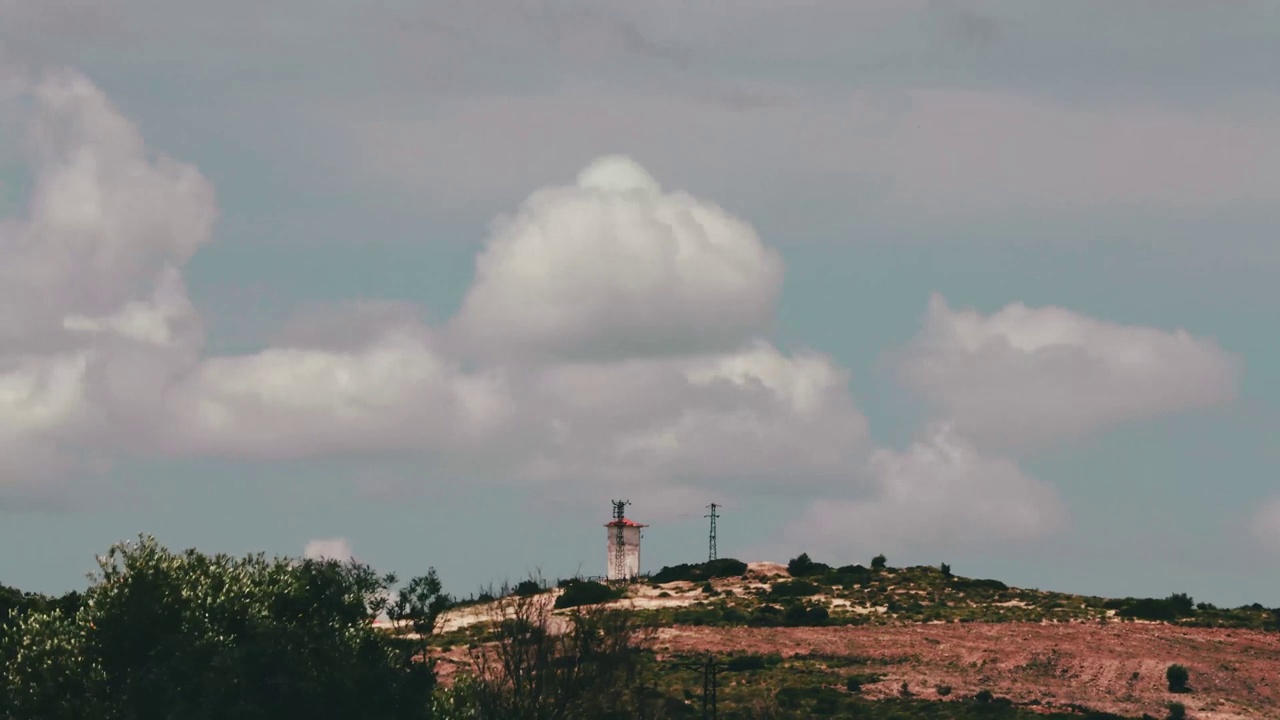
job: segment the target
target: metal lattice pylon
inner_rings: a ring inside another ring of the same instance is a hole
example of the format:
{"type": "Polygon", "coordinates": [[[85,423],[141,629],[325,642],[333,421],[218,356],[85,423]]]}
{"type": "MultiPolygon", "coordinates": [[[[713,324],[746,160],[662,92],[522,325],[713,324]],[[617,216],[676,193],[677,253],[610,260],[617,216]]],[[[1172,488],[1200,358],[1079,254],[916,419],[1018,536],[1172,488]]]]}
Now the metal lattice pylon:
{"type": "Polygon", "coordinates": [[[626,500],[615,500],[613,512],[615,528],[613,564],[616,578],[620,580],[627,578],[625,539],[625,507],[631,503],[626,500]]]}

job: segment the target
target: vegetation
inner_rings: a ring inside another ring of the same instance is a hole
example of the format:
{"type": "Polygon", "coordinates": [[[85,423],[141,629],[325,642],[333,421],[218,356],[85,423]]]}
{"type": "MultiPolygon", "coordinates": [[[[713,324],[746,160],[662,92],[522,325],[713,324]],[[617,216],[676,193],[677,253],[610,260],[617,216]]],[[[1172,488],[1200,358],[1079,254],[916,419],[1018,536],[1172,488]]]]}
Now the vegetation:
{"type": "Polygon", "coordinates": [[[602,603],[622,597],[623,591],[619,588],[612,588],[604,584],[592,581],[576,581],[566,585],[563,592],[554,600],[554,607],[558,609],[571,608],[602,603]]]}
{"type": "Polygon", "coordinates": [[[686,581],[699,583],[718,578],[741,576],[747,572],[747,563],[731,558],[722,558],[698,564],[682,564],[670,567],[664,567],[650,578],[651,583],[660,584],[679,581],[686,581]]]}
{"type": "MultiPolygon", "coordinates": [[[[879,555],[869,567],[828,565],[803,554],[789,561],[790,579],[750,572],[745,564],[733,559],[664,568],[648,584],[676,584],[629,590],[692,600],[692,604],[649,611],[621,610],[607,602],[625,596],[629,588],[576,579],[561,581],[553,593],[537,578],[480,592],[493,601],[480,610],[482,622],[438,633],[440,614],[461,604],[446,596],[432,570],[403,584],[360,563],[171,553],[144,536],[136,543],[111,547],[87,591],[51,598],[0,587],[1,719],[90,717],[111,720],[295,717],[473,719],[699,718],[703,675],[689,668],[704,657],[659,658],[653,651],[656,628],[667,624],[773,626],[879,623],[927,620],[956,622],[1119,618],[1270,628],[1276,615],[1261,605],[1222,610],[1177,593],[1165,599],[1105,599],[1008,587],[999,581],[953,576],[949,566],[892,568],[879,555]],[[438,683],[431,653],[444,649],[459,667],[451,682],[438,683]],[[396,632],[374,627],[370,620],[381,613],[398,623],[396,632]],[[731,589],[712,579],[742,576],[748,581],[731,589]]],[[[732,655],[722,660],[720,718],[850,717],[903,720],[933,718],[1117,718],[1083,708],[1052,714],[1033,700],[1022,707],[985,689],[972,696],[946,685],[908,685],[885,658],[767,653],[732,655]],[[890,681],[897,697],[882,699],[890,681]]],[[[1175,664],[1165,674],[1172,692],[1188,692],[1188,670],[1175,664]]],[[[1186,712],[1173,702],[1168,716],[1186,712]]]]}
{"type": "Polygon", "coordinates": [[[1167,668],[1166,677],[1168,684],[1168,688],[1170,692],[1179,693],[1188,692],[1189,672],[1185,666],[1178,664],[1172,664],[1167,668]]]}
{"type": "Polygon", "coordinates": [[[412,661],[424,648],[416,641],[395,639],[373,628],[368,620],[386,610],[427,631],[444,605],[438,580],[432,571],[394,592],[395,576],[380,576],[356,562],[268,560],[259,555],[240,558],[169,552],[146,536],[136,543],[115,545],[99,561],[99,570],[78,608],[30,606],[9,616],[10,628],[0,639],[0,660],[7,669],[0,680],[0,718],[205,718],[350,717],[429,718],[436,678],[430,664],[412,661]]]}

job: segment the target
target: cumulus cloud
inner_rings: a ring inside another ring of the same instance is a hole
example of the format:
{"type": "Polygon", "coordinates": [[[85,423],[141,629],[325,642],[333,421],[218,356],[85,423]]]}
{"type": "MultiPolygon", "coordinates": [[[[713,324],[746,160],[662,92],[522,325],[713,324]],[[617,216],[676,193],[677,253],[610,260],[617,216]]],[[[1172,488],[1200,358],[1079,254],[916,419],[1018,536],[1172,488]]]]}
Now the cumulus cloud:
{"type": "Polygon", "coordinates": [[[807,352],[788,357],[764,342],[735,353],[666,359],[642,359],[600,364],[564,364],[548,368],[531,381],[525,407],[536,408],[542,431],[530,434],[536,441],[523,472],[534,478],[583,478],[622,485],[636,482],[742,480],[791,484],[807,479],[841,477],[866,451],[867,424],[847,391],[848,374],[823,355],[807,352]]]}
{"type": "Polygon", "coordinates": [[[947,547],[971,547],[1003,542],[1034,540],[1058,532],[1066,522],[1066,510],[1053,487],[1026,474],[1011,460],[985,455],[951,428],[941,424],[904,452],[881,448],[872,455],[867,468],[874,495],[860,500],[816,502],[786,533],[799,544],[826,550],[869,552],[947,547]]]}
{"type": "Polygon", "coordinates": [[[1018,302],[988,316],[972,310],[952,310],[940,295],[930,300],[924,327],[897,361],[900,378],[930,406],[935,416],[953,422],[958,430],[984,447],[1020,447],[1083,434],[1117,424],[1219,403],[1234,398],[1239,370],[1237,360],[1209,339],[1195,337],[1182,330],[1172,331],[1107,322],[1055,307],[1030,308],[1018,302]]]}
{"type": "Polygon", "coordinates": [[[344,561],[351,560],[354,556],[350,543],[346,538],[337,537],[333,538],[311,539],[305,545],[303,556],[307,559],[321,560],[326,559],[344,561]]]}
{"type": "Polygon", "coordinates": [[[1254,514],[1249,524],[1249,530],[1255,541],[1266,551],[1280,555],[1280,496],[1275,496],[1266,501],[1254,514]]]}
{"type": "Polygon", "coordinates": [[[181,440],[189,451],[269,458],[301,457],[337,453],[403,449],[428,450],[475,448],[512,413],[502,377],[491,373],[469,374],[435,348],[430,332],[421,325],[406,323],[388,328],[365,343],[346,348],[273,347],[251,355],[208,358],[173,396],[172,411],[180,418],[181,440]]]}
{"type": "Polygon", "coordinates": [[[779,254],[764,245],[751,227],[718,207],[684,193],[666,193],[647,172],[630,158],[608,155],[582,171],[575,186],[544,189],[533,194],[514,216],[502,220],[476,262],[476,277],[454,325],[468,347],[487,355],[519,355],[567,359],[631,357],[733,349],[768,327],[784,270],[779,254]]]}
{"type": "Polygon", "coordinates": [[[0,377],[0,453],[9,458],[7,480],[21,484],[87,468],[86,458],[111,445],[145,443],[148,433],[144,420],[153,420],[166,388],[194,361],[203,338],[199,320],[188,302],[179,269],[209,238],[216,211],[211,187],[194,168],[148,151],[138,132],[90,81],[75,72],[58,72],[24,84],[12,99],[29,111],[27,155],[35,166],[26,216],[0,222],[0,377]]]}
{"type": "Polygon", "coordinates": [[[866,423],[847,393],[847,374],[826,357],[810,351],[787,355],[756,337],[767,326],[782,274],[781,261],[742,220],[684,193],[666,193],[642,167],[622,156],[606,156],[584,169],[573,187],[540,190],[499,227],[477,262],[477,276],[459,315],[443,334],[423,323],[419,308],[395,303],[342,303],[303,314],[260,351],[231,356],[204,356],[201,319],[187,297],[181,269],[210,235],[215,212],[212,190],[195,169],[148,151],[134,126],[83,76],[59,73],[33,85],[32,155],[37,162],[28,218],[5,224],[1,238],[8,261],[0,271],[0,438],[8,470],[43,482],[121,452],[277,459],[405,451],[472,474],[589,486],[638,482],[691,498],[700,483],[729,479],[789,481],[795,476],[836,476],[865,450],[866,423]]]}

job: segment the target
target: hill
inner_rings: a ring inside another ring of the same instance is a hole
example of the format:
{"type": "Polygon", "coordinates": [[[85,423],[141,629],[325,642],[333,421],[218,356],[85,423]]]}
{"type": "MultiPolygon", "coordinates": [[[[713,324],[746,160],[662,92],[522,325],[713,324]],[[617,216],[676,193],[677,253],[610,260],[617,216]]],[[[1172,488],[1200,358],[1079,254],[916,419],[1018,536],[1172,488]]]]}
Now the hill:
{"type": "MultiPolygon", "coordinates": [[[[617,597],[593,599],[599,607],[623,610],[655,628],[647,643],[655,659],[649,680],[665,694],[697,706],[704,678],[686,667],[711,653],[724,666],[719,693],[721,717],[760,717],[764,705],[781,717],[972,717],[1167,717],[1170,703],[1182,704],[1190,717],[1211,720],[1280,717],[1280,613],[1257,605],[1223,610],[1187,597],[1110,599],[1010,587],[999,581],[955,576],[948,567],[830,567],[801,556],[787,565],[720,560],[713,564],[676,566],[612,591],[617,597]],[[1171,693],[1165,672],[1176,663],[1189,669],[1188,692],[1171,693]]],[[[504,611],[503,600],[467,604],[444,614],[434,652],[443,678],[471,669],[476,648],[492,640],[496,621],[504,611]]],[[[562,606],[590,582],[569,580],[550,588],[525,582],[522,594],[562,606]]],[[[552,617],[563,617],[568,610],[552,610],[552,617]]]]}

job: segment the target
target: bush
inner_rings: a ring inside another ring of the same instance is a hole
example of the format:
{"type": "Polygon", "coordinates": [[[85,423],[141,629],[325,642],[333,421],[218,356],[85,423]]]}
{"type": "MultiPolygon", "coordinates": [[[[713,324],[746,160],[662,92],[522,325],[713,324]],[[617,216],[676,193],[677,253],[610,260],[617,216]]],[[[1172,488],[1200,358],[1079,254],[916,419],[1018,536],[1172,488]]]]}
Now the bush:
{"type": "Polygon", "coordinates": [[[1000,592],[1008,591],[1008,586],[1004,583],[1000,581],[992,579],[975,579],[953,578],[951,585],[953,589],[978,591],[982,590],[1000,592]]]}
{"type": "Polygon", "coordinates": [[[781,624],[783,617],[783,613],[782,609],[776,606],[767,604],[756,607],[747,623],[752,626],[763,627],[776,626],[781,624]]]}
{"type": "Polygon", "coordinates": [[[949,696],[952,692],[952,687],[948,685],[944,685],[940,684],[935,687],[936,692],[940,697],[944,697],[949,696]]]}
{"type": "Polygon", "coordinates": [[[881,570],[886,568],[887,564],[887,557],[883,554],[879,554],[872,559],[871,564],[871,568],[874,570],[881,570]]]}
{"type": "Polygon", "coordinates": [[[821,590],[819,586],[806,580],[792,580],[790,581],[782,581],[774,583],[769,592],[770,598],[785,598],[808,597],[818,594],[821,590]]]}
{"type": "Polygon", "coordinates": [[[1170,692],[1180,693],[1188,691],[1189,672],[1186,667],[1179,664],[1171,664],[1166,671],[1166,678],[1168,682],[1168,687],[1170,692]]]}
{"type": "Polygon", "coordinates": [[[1186,717],[1186,707],[1181,703],[1173,702],[1168,705],[1168,720],[1184,720],[1186,717]]]}
{"type": "Polygon", "coordinates": [[[516,585],[513,592],[516,596],[530,596],[542,593],[546,589],[536,580],[531,578],[522,581],[516,585]]]}
{"type": "Polygon", "coordinates": [[[846,587],[857,586],[864,586],[871,582],[873,578],[872,572],[862,565],[849,565],[840,567],[833,570],[828,574],[829,583],[846,587]]]}
{"type": "Polygon", "coordinates": [[[940,571],[944,577],[948,578],[952,578],[952,570],[950,565],[944,562],[940,566],[940,571]]]}
{"type": "Polygon", "coordinates": [[[803,553],[788,562],[787,568],[790,575],[795,578],[811,577],[825,574],[830,570],[830,566],[823,563],[818,563],[811,560],[807,553],[803,553]]]}
{"type": "Polygon", "coordinates": [[[846,680],[846,690],[852,693],[857,693],[861,691],[862,687],[862,682],[860,676],[849,676],[846,680]]]}
{"type": "Polygon", "coordinates": [[[564,592],[555,600],[554,607],[558,609],[569,608],[602,603],[621,597],[622,592],[597,582],[591,581],[582,581],[573,583],[565,587],[564,592]]]}
{"type": "Polygon", "coordinates": [[[668,567],[664,567],[650,578],[651,583],[660,584],[678,581],[701,582],[716,578],[740,576],[747,571],[747,563],[731,558],[724,558],[697,564],[682,564],[668,567]]]}
{"type": "Polygon", "coordinates": [[[988,690],[984,689],[975,694],[974,699],[976,702],[985,704],[987,703],[991,703],[994,698],[993,694],[988,690]]]}
{"type": "Polygon", "coordinates": [[[770,655],[754,654],[736,655],[729,658],[726,663],[726,672],[740,672],[764,669],[779,664],[782,660],[781,656],[775,653],[770,655]]]}

